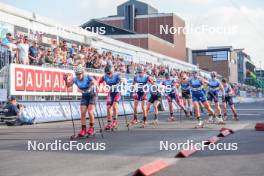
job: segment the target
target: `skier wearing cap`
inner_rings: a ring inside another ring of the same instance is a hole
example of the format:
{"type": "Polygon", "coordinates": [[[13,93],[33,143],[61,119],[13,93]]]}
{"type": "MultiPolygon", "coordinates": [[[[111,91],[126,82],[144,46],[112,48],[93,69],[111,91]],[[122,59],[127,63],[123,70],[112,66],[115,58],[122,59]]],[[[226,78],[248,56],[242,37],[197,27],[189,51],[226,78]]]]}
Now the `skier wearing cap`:
{"type": "Polygon", "coordinates": [[[219,92],[220,90],[225,98],[225,92],[222,85],[218,79],[216,78],[217,74],[214,70],[213,72],[210,73],[211,78],[208,81],[208,89],[207,98],[210,104],[211,104],[213,100],[215,104],[215,112],[217,116],[214,119],[212,116],[208,119],[208,123],[215,123],[215,122],[219,124],[223,124],[224,123],[223,120],[221,113],[221,110],[219,102],[219,92]]]}
{"type": "Polygon", "coordinates": [[[161,93],[158,89],[158,86],[156,82],[156,78],[153,78],[153,82],[156,84],[152,86],[150,90],[150,95],[147,106],[147,113],[149,113],[151,105],[153,104],[154,106],[154,124],[158,125],[158,107],[161,101],[161,93]]]}
{"type": "Polygon", "coordinates": [[[145,127],[147,123],[147,116],[146,101],[146,97],[147,91],[146,89],[147,83],[152,83],[150,84],[154,85],[154,83],[150,76],[145,73],[143,66],[138,66],[137,69],[137,73],[134,78],[133,85],[135,89],[134,96],[134,116],[133,120],[127,125],[133,124],[131,125],[136,124],[139,122],[137,117],[138,103],[140,100],[143,113],[143,118],[142,123],[143,121],[142,127],[145,127]]]}
{"type": "Polygon", "coordinates": [[[80,65],[79,65],[74,68],[75,76],[73,79],[69,79],[67,75],[64,75],[64,79],[66,83],[67,87],[71,87],[74,83],[82,92],[82,95],[80,104],[81,118],[81,129],[77,137],[85,137],[86,135],[90,136],[94,134],[95,134],[94,125],[94,115],[95,105],[97,97],[96,89],[95,89],[94,85],[96,85],[96,82],[94,78],[86,73],[85,74],[84,68],[80,65]],[[89,118],[90,122],[88,130],[86,132],[86,116],[88,110],[89,118]]]}
{"type": "Polygon", "coordinates": [[[175,118],[173,116],[173,108],[172,103],[174,99],[175,101],[179,107],[183,110],[187,118],[188,114],[185,108],[184,107],[183,102],[178,90],[179,84],[174,80],[170,78],[170,74],[169,73],[165,73],[165,79],[162,83],[163,86],[165,86],[165,92],[169,106],[170,116],[168,119],[168,121],[175,121],[175,118]]]}
{"type": "Polygon", "coordinates": [[[119,73],[114,73],[114,69],[112,65],[108,63],[105,68],[105,75],[100,78],[99,83],[100,84],[104,82],[109,86],[109,91],[107,97],[107,120],[108,122],[106,126],[105,125],[105,130],[110,130],[115,129],[118,127],[118,123],[117,119],[118,115],[118,104],[120,100],[121,96],[121,90],[118,90],[118,87],[117,87],[122,81],[119,73]]]}
{"type": "Polygon", "coordinates": [[[197,71],[193,71],[192,73],[192,77],[189,81],[190,86],[191,88],[191,92],[193,104],[193,106],[196,118],[198,121],[196,128],[203,128],[204,124],[203,120],[201,118],[200,110],[200,106],[199,102],[201,102],[207,110],[209,114],[209,118],[216,116],[213,110],[208,102],[204,91],[203,90],[203,86],[204,84],[208,84],[208,81],[200,77],[199,76],[197,71]]]}
{"type": "Polygon", "coordinates": [[[224,89],[225,93],[222,98],[223,104],[223,110],[224,116],[224,120],[227,120],[227,104],[229,105],[232,111],[233,115],[233,119],[237,121],[239,120],[238,115],[236,109],[234,105],[233,98],[234,95],[235,97],[235,93],[233,89],[229,83],[228,83],[226,79],[224,79],[220,82],[222,82],[222,85],[224,89]]]}

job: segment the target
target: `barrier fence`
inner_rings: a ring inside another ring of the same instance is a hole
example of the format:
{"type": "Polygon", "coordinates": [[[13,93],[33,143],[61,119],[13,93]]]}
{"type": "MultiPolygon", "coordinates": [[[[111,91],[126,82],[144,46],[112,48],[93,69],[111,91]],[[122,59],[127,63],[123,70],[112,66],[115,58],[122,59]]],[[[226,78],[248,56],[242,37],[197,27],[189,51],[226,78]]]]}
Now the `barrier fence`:
{"type": "MultiPolygon", "coordinates": [[[[70,101],[72,108],[70,108],[70,105],[68,101],[52,102],[31,102],[25,101],[27,102],[21,102],[21,104],[25,105],[25,107],[23,111],[22,116],[27,119],[31,119],[35,118],[35,122],[38,123],[46,122],[59,121],[71,120],[71,114],[72,112],[73,119],[80,119],[80,107],[79,109],[80,102],[78,101],[70,101]]],[[[120,101],[119,106],[119,115],[125,115],[125,113],[128,115],[133,113],[133,101],[127,100],[123,100],[125,101],[120,101]],[[124,102],[124,110],[123,107],[122,102],[123,104],[124,102]]],[[[98,118],[105,117],[107,114],[106,108],[107,109],[106,101],[97,101],[95,113],[94,111],[94,116],[98,118]]],[[[167,100],[163,99],[165,100],[162,100],[162,108],[164,111],[168,111],[168,109],[167,100]]],[[[142,113],[142,111],[141,106],[138,106],[138,113],[142,113]]],[[[174,105],[174,109],[177,111],[180,109],[174,105]]],[[[153,112],[153,108],[149,112],[153,112]]],[[[88,118],[88,113],[87,116],[88,118]]]]}

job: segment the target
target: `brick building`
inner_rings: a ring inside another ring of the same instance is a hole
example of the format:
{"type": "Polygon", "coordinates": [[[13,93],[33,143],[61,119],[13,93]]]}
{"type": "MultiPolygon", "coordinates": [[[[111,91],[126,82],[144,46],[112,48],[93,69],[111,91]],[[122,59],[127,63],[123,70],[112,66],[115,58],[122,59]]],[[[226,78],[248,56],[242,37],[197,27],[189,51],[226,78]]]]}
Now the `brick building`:
{"type": "Polygon", "coordinates": [[[200,69],[211,72],[211,71],[215,71],[222,76],[226,78],[231,82],[233,83],[237,83],[238,81],[238,76],[237,55],[237,51],[233,50],[231,46],[226,46],[228,47],[208,47],[208,49],[194,50],[193,49],[192,54],[193,64],[198,65],[200,69]]]}
{"type": "Polygon", "coordinates": [[[136,0],[131,0],[122,4],[117,7],[117,15],[98,19],[93,19],[82,25],[83,28],[92,27],[105,27],[105,35],[124,42],[146,49],[172,57],[183,61],[187,61],[186,54],[186,38],[184,33],[180,30],[177,32],[175,32],[177,29],[181,29],[185,27],[185,21],[176,15],[172,13],[159,13],[158,10],[147,4],[136,0]]]}

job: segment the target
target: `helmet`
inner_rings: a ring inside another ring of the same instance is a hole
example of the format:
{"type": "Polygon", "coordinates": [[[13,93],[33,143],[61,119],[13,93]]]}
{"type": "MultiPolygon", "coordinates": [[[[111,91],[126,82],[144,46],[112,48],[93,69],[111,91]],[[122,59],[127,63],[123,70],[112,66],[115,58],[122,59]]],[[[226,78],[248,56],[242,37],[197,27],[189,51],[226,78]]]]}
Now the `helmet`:
{"type": "Polygon", "coordinates": [[[167,78],[167,80],[170,76],[170,75],[167,71],[165,74],[165,78],[167,78]]]}
{"type": "Polygon", "coordinates": [[[215,78],[217,76],[217,72],[213,71],[210,73],[210,74],[212,78],[215,78]]]}
{"type": "Polygon", "coordinates": [[[107,73],[112,73],[113,72],[113,68],[112,65],[108,64],[107,64],[104,70],[106,74],[107,73]]]}
{"type": "Polygon", "coordinates": [[[192,73],[193,76],[196,77],[198,76],[198,71],[197,70],[193,70],[192,73]]]}
{"type": "Polygon", "coordinates": [[[74,68],[75,75],[76,74],[80,74],[84,72],[84,69],[81,64],[79,65],[74,68]]]}
{"type": "Polygon", "coordinates": [[[144,67],[142,66],[138,66],[137,69],[137,73],[142,73],[144,71],[144,67]]]}

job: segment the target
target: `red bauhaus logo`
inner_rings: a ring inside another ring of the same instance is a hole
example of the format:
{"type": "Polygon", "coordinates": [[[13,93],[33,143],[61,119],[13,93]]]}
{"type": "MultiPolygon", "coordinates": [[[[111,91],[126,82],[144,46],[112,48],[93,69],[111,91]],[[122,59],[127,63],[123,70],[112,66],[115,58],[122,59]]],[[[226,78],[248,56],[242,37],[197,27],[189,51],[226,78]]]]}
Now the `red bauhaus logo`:
{"type": "MultiPolygon", "coordinates": [[[[15,67],[15,91],[28,91],[49,92],[66,92],[67,90],[63,76],[66,72],[54,71],[42,70],[27,68],[23,68],[15,67]]],[[[74,90],[72,88],[68,88],[68,91],[71,92],[74,90]]],[[[74,75],[71,73],[67,73],[68,75],[72,77],[74,75]]]]}

